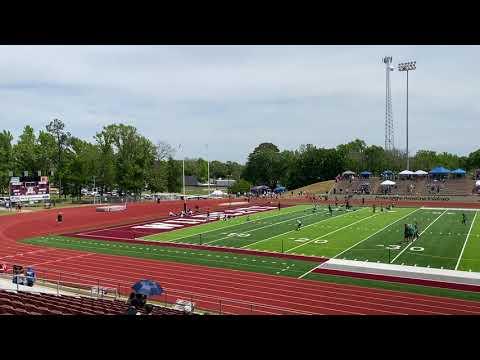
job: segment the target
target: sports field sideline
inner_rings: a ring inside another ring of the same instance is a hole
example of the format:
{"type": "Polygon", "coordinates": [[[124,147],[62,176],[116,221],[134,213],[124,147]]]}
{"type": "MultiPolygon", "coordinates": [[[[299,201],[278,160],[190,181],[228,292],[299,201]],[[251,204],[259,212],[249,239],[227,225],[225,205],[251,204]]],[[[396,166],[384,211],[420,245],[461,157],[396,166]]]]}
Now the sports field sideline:
{"type": "MultiPolygon", "coordinates": [[[[142,237],[146,244],[168,242],[260,250],[270,252],[365,261],[378,262],[470,271],[480,271],[480,221],[475,210],[459,209],[415,208],[394,208],[389,211],[377,208],[375,214],[371,207],[357,208],[347,211],[342,208],[334,208],[331,216],[327,207],[319,206],[314,212],[312,205],[299,205],[286,208],[261,212],[246,216],[242,216],[226,221],[214,221],[148,236],[142,237]],[[412,243],[403,243],[404,223],[418,223],[420,238],[412,243]],[[466,213],[467,223],[462,225],[462,213],[466,213]],[[301,229],[297,230],[298,219],[302,221],[301,229]]],[[[48,246],[49,239],[42,239],[41,243],[48,246]]],[[[88,250],[88,243],[84,242],[81,249],[88,250]]],[[[52,238],[52,243],[60,240],[52,238]]],[[[92,238],[91,246],[95,245],[92,238]]]]}

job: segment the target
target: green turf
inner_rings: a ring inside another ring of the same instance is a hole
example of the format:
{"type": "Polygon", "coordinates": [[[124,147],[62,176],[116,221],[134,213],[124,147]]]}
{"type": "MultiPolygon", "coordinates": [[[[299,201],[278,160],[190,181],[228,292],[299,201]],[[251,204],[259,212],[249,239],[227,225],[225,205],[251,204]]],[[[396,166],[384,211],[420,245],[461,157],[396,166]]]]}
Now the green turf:
{"type": "MultiPolygon", "coordinates": [[[[315,233],[312,233],[306,236],[309,240],[303,243],[297,244],[287,252],[292,253],[301,253],[307,255],[319,255],[331,258],[342,252],[375,233],[394,221],[411,211],[410,209],[399,209],[394,212],[380,212],[372,213],[367,209],[362,212],[362,217],[358,219],[352,219],[348,218],[348,223],[336,224],[332,222],[322,224],[315,229],[315,233]]],[[[346,216],[343,221],[347,220],[346,216]]]]}
{"type": "Polygon", "coordinates": [[[382,232],[374,233],[369,238],[359,243],[355,246],[337,257],[343,259],[389,263],[389,257],[391,261],[408,245],[403,243],[404,223],[417,223],[420,233],[443,211],[415,209],[404,209],[396,208],[394,211],[401,216],[395,220],[397,222],[392,221],[390,226],[386,227],[382,232]]]}
{"type": "Polygon", "coordinates": [[[394,208],[390,211],[378,211],[374,213],[371,208],[361,208],[348,211],[337,209],[330,215],[327,207],[320,206],[315,213],[311,205],[303,205],[253,214],[248,217],[242,216],[226,221],[216,221],[147,237],[151,241],[164,241],[252,249],[265,251],[343,259],[448,269],[455,269],[458,262],[460,270],[480,271],[480,216],[474,220],[475,211],[465,211],[468,221],[466,225],[461,222],[463,210],[420,209],[408,208],[394,208]],[[421,236],[412,243],[403,241],[404,223],[417,223],[421,236]],[[304,225],[297,231],[297,222],[300,218],[304,225]],[[467,235],[473,221],[472,231],[467,242],[467,235]],[[459,259],[465,243],[465,249],[460,264],[459,259]]]}
{"type": "Polygon", "coordinates": [[[26,243],[51,247],[86,251],[90,252],[150,259],[157,260],[171,261],[192,264],[264,273],[297,277],[315,267],[318,266],[318,263],[307,261],[286,259],[266,256],[261,256],[238,254],[226,252],[188,249],[170,247],[155,245],[129,244],[129,243],[83,239],[60,236],[45,236],[24,240],[26,243]]]}
{"type": "Polygon", "coordinates": [[[353,278],[349,277],[325,274],[311,273],[303,278],[306,279],[333,283],[355,285],[366,287],[377,288],[391,290],[400,291],[436,296],[455,298],[465,300],[480,301],[480,293],[432,287],[419,285],[403,284],[396,283],[377,280],[363,279],[353,278]]]}
{"type": "MultiPolygon", "coordinates": [[[[475,217],[475,222],[474,222],[460,262],[459,265],[458,270],[471,271],[480,272],[480,215],[477,210],[476,216],[470,216],[471,218],[475,217]]],[[[471,221],[469,225],[472,225],[471,221]]]]}
{"type": "MultiPolygon", "coordinates": [[[[225,221],[215,221],[195,226],[186,227],[184,228],[143,237],[144,240],[163,241],[194,243],[204,243],[217,238],[217,235],[220,230],[227,228],[232,232],[237,231],[238,225],[242,227],[248,224],[247,220],[247,216],[241,216],[225,221]],[[202,234],[202,239],[200,239],[200,234],[202,234]]],[[[313,207],[310,205],[300,205],[281,209],[280,211],[275,210],[260,212],[249,215],[250,224],[254,226],[259,224],[258,220],[271,221],[279,221],[287,215],[294,214],[297,216],[303,215],[304,211],[313,207]]]]}

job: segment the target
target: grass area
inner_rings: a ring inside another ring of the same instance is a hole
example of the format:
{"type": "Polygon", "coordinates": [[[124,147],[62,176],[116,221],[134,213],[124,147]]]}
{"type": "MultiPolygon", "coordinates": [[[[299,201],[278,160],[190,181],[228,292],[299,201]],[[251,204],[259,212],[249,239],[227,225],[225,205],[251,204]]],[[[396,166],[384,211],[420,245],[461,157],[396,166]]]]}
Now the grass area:
{"type": "MultiPolygon", "coordinates": [[[[362,208],[349,212],[342,209],[336,209],[331,216],[326,207],[320,207],[313,213],[311,205],[293,207],[271,212],[252,215],[249,222],[243,217],[225,222],[219,221],[146,237],[150,240],[215,245],[294,254],[320,256],[331,258],[388,263],[448,269],[455,269],[457,265],[471,225],[474,220],[475,211],[466,211],[467,223],[462,225],[462,210],[453,210],[401,208],[395,208],[390,211],[379,211],[373,212],[371,208],[362,208]],[[403,241],[404,227],[407,224],[417,224],[421,236],[412,243],[403,241]],[[297,231],[297,220],[302,220],[303,226],[297,231]]],[[[480,216],[475,221],[459,268],[468,271],[480,271],[480,216]]]]}
{"type": "Polygon", "coordinates": [[[454,298],[466,300],[480,301],[480,293],[432,287],[419,285],[403,284],[377,280],[363,279],[353,278],[349,277],[325,274],[311,273],[304,277],[304,279],[314,280],[340,284],[356,285],[366,287],[408,292],[428,295],[454,298]]]}
{"type": "Polygon", "coordinates": [[[0,216],[13,215],[17,213],[18,212],[14,211],[2,210],[4,209],[0,210],[0,216]]]}
{"type": "Polygon", "coordinates": [[[43,236],[29,239],[22,241],[29,244],[66,249],[80,250],[90,252],[149,259],[169,261],[223,268],[256,272],[276,275],[281,274],[286,276],[297,277],[317,266],[319,264],[309,261],[295,260],[264,256],[247,255],[216,251],[185,249],[159,246],[153,245],[131,244],[120,242],[80,239],[61,236],[43,236]]]}
{"type": "Polygon", "coordinates": [[[465,270],[476,269],[473,271],[480,271],[480,261],[479,257],[480,253],[480,215],[478,210],[474,216],[475,221],[471,223],[471,229],[469,229],[470,233],[467,241],[465,247],[461,260],[458,267],[458,270],[465,270]]]}
{"type": "Polygon", "coordinates": [[[258,221],[262,220],[266,221],[270,220],[277,220],[288,214],[300,214],[307,209],[311,209],[311,206],[307,205],[301,205],[299,206],[291,207],[282,209],[281,211],[275,210],[260,212],[249,215],[249,217],[238,217],[225,221],[219,221],[206,223],[198,226],[193,226],[144,237],[142,238],[147,240],[162,241],[184,242],[191,243],[200,243],[203,239],[203,243],[207,242],[211,239],[216,239],[216,232],[225,230],[227,228],[231,231],[235,231],[236,228],[245,226],[249,218],[251,224],[258,225],[258,221]],[[200,234],[202,234],[202,239],[200,239],[200,234]]]}
{"type": "Polygon", "coordinates": [[[295,195],[296,194],[301,191],[309,193],[313,193],[317,194],[322,193],[327,193],[334,186],[335,182],[334,180],[326,180],[328,181],[319,182],[293,190],[292,190],[286,193],[289,194],[293,191],[295,195]]]}
{"type": "MultiPolygon", "coordinates": [[[[199,186],[187,186],[186,185],[185,190],[186,195],[207,195],[209,194],[207,186],[203,187],[199,186]]],[[[210,192],[213,192],[216,188],[212,185],[210,187],[210,192]]],[[[226,188],[224,189],[222,188],[221,190],[226,192],[226,188]]]]}

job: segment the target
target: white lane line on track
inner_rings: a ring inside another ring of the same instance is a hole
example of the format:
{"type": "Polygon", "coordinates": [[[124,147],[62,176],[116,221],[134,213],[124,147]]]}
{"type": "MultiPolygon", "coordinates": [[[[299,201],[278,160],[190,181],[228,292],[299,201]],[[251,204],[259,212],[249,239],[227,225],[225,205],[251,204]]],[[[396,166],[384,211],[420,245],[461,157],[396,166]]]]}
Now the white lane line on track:
{"type": "Polygon", "coordinates": [[[90,256],[95,255],[95,253],[86,253],[88,254],[83,254],[69,257],[46,261],[47,262],[42,262],[38,263],[30,264],[30,266],[42,266],[46,264],[52,263],[65,261],[77,258],[82,258],[90,256]]]}
{"type": "MultiPolygon", "coordinates": [[[[363,210],[364,209],[359,209],[361,210],[357,210],[354,212],[350,212],[339,215],[332,217],[327,218],[311,224],[307,225],[301,228],[304,229],[313,226],[315,226],[323,222],[330,220],[336,219],[349,214],[353,214],[363,210]]],[[[281,234],[275,235],[268,238],[257,241],[244,246],[240,247],[241,249],[249,247],[255,244],[257,244],[277,237],[285,235],[292,232],[297,231],[295,230],[290,230],[281,234]]]]}
{"type": "MultiPolygon", "coordinates": [[[[424,231],[423,231],[418,235],[420,236],[431,226],[444,214],[448,211],[446,210],[442,213],[427,226],[424,231]]],[[[395,262],[395,261],[400,255],[410,247],[410,245],[414,243],[415,241],[410,242],[412,243],[407,244],[403,250],[392,259],[391,263],[395,262]]]]}
{"type": "MultiPolygon", "coordinates": [[[[351,301],[352,298],[346,289],[343,295],[344,299],[339,297],[338,291],[330,290],[331,295],[319,294],[312,294],[325,300],[312,299],[299,297],[295,290],[286,290],[297,294],[294,301],[282,300],[278,300],[289,304],[300,305],[300,306],[328,310],[332,310],[355,315],[355,311],[344,310],[333,308],[329,308],[323,305],[316,305],[305,303],[296,303],[295,301],[315,301],[319,303],[334,304],[338,304],[344,307],[360,309],[359,311],[364,310],[374,311],[391,314],[407,314],[398,311],[407,310],[413,310],[417,312],[436,314],[443,314],[437,310],[425,310],[407,307],[412,304],[396,300],[397,303],[405,304],[408,306],[391,305],[385,304],[380,302],[387,300],[395,302],[395,300],[357,295],[357,296],[368,300],[353,300],[359,304],[367,304],[365,305],[351,305],[344,303],[338,303],[338,299],[342,300],[351,301]],[[392,308],[392,310],[383,310],[379,308],[392,308]],[[381,303],[375,303],[371,300],[377,300],[381,303]]],[[[270,289],[263,286],[263,290],[255,290],[256,295],[249,295],[260,299],[271,299],[275,296],[274,289],[270,289]]],[[[187,281],[182,280],[185,286],[195,286],[200,289],[207,289],[198,286],[198,281],[187,278],[187,281]],[[191,282],[194,285],[186,285],[191,282]]],[[[239,285],[236,287],[229,283],[226,285],[221,285],[223,288],[235,290],[244,289],[239,285]]],[[[423,304],[422,306],[429,308],[434,308],[448,310],[448,309],[437,306],[423,304]]],[[[235,292],[224,290],[218,292],[229,294],[236,294],[235,292]]],[[[174,286],[179,280],[172,279],[171,285],[174,286]]],[[[162,282],[167,285],[171,283],[166,279],[162,282]]],[[[283,296],[292,298],[292,295],[281,295],[283,296]]],[[[262,286],[256,286],[261,288],[262,286]]]]}
{"type": "MultiPolygon", "coordinates": [[[[444,299],[440,299],[432,300],[423,298],[421,300],[426,302],[443,303],[441,302],[445,300],[444,299]]],[[[430,307],[441,308],[448,310],[444,305],[428,305],[424,304],[424,306],[430,307]]],[[[411,298],[408,298],[404,296],[399,295],[394,292],[390,293],[395,297],[400,298],[405,298],[411,302],[411,298]]],[[[357,289],[356,291],[361,293],[370,294],[375,293],[371,291],[366,291],[362,289],[357,289]]],[[[281,283],[283,284],[277,284],[280,286],[292,287],[294,286],[289,286],[286,282],[285,284],[281,283]]],[[[461,304],[459,305],[472,308],[472,306],[461,304]]],[[[452,306],[456,306],[450,302],[446,304],[452,306]]],[[[367,296],[363,295],[355,295],[358,296],[365,297],[369,298],[367,296]]],[[[332,287],[330,292],[335,293],[333,288],[332,287]]],[[[123,269],[125,267],[118,265],[119,268],[123,269]]],[[[258,277],[253,275],[253,279],[257,279],[258,277]]],[[[172,264],[171,267],[176,268],[174,267],[179,267],[172,264]]],[[[349,290],[347,289],[340,289],[345,291],[345,292],[349,290]]],[[[384,294],[376,294],[380,296],[384,295],[388,296],[384,294]]],[[[81,264],[79,264],[75,266],[84,266],[81,264]]],[[[221,281],[223,281],[219,279],[215,279],[213,280],[221,281]]],[[[139,273],[139,277],[144,275],[142,272],[141,276],[139,273]]],[[[222,282],[231,282],[226,280],[225,280],[222,282]]],[[[215,274],[214,274],[210,274],[208,275],[215,276],[215,274]]],[[[77,274],[73,274],[77,276],[79,275],[77,274]]],[[[256,281],[261,281],[261,279],[260,279],[256,281]]],[[[478,308],[476,312],[477,314],[478,312],[478,308]]],[[[469,311],[467,310],[463,310],[467,312],[469,311]]],[[[112,280],[110,279],[104,279],[107,280],[112,280]]],[[[394,300],[397,301],[401,301],[399,300],[394,300]]],[[[114,269],[114,267],[111,268],[114,269]]],[[[251,275],[248,276],[251,277],[251,275]]],[[[470,313],[472,313],[471,310],[470,313]]],[[[96,279],[98,278],[97,276],[96,279]]]]}
{"type": "Polygon", "coordinates": [[[470,227],[460,254],[456,265],[455,268],[455,270],[457,270],[464,252],[465,248],[467,243],[472,229],[477,215],[478,214],[478,210],[475,214],[470,227]]]}

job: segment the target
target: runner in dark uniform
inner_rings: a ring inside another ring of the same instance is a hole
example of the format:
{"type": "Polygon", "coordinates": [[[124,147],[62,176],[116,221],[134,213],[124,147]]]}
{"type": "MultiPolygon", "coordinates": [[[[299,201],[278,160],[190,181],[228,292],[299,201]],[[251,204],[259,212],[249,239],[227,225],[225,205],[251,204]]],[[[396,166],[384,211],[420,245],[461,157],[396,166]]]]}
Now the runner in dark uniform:
{"type": "Polygon", "coordinates": [[[332,215],[332,208],[330,204],[328,206],[328,210],[330,214],[331,217],[332,215]]]}
{"type": "Polygon", "coordinates": [[[297,229],[295,230],[299,231],[302,225],[302,221],[301,220],[297,220],[297,229]]]}
{"type": "Polygon", "coordinates": [[[466,217],[465,213],[462,213],[462,224],[465,225],[466,225],[466,217]]]}

